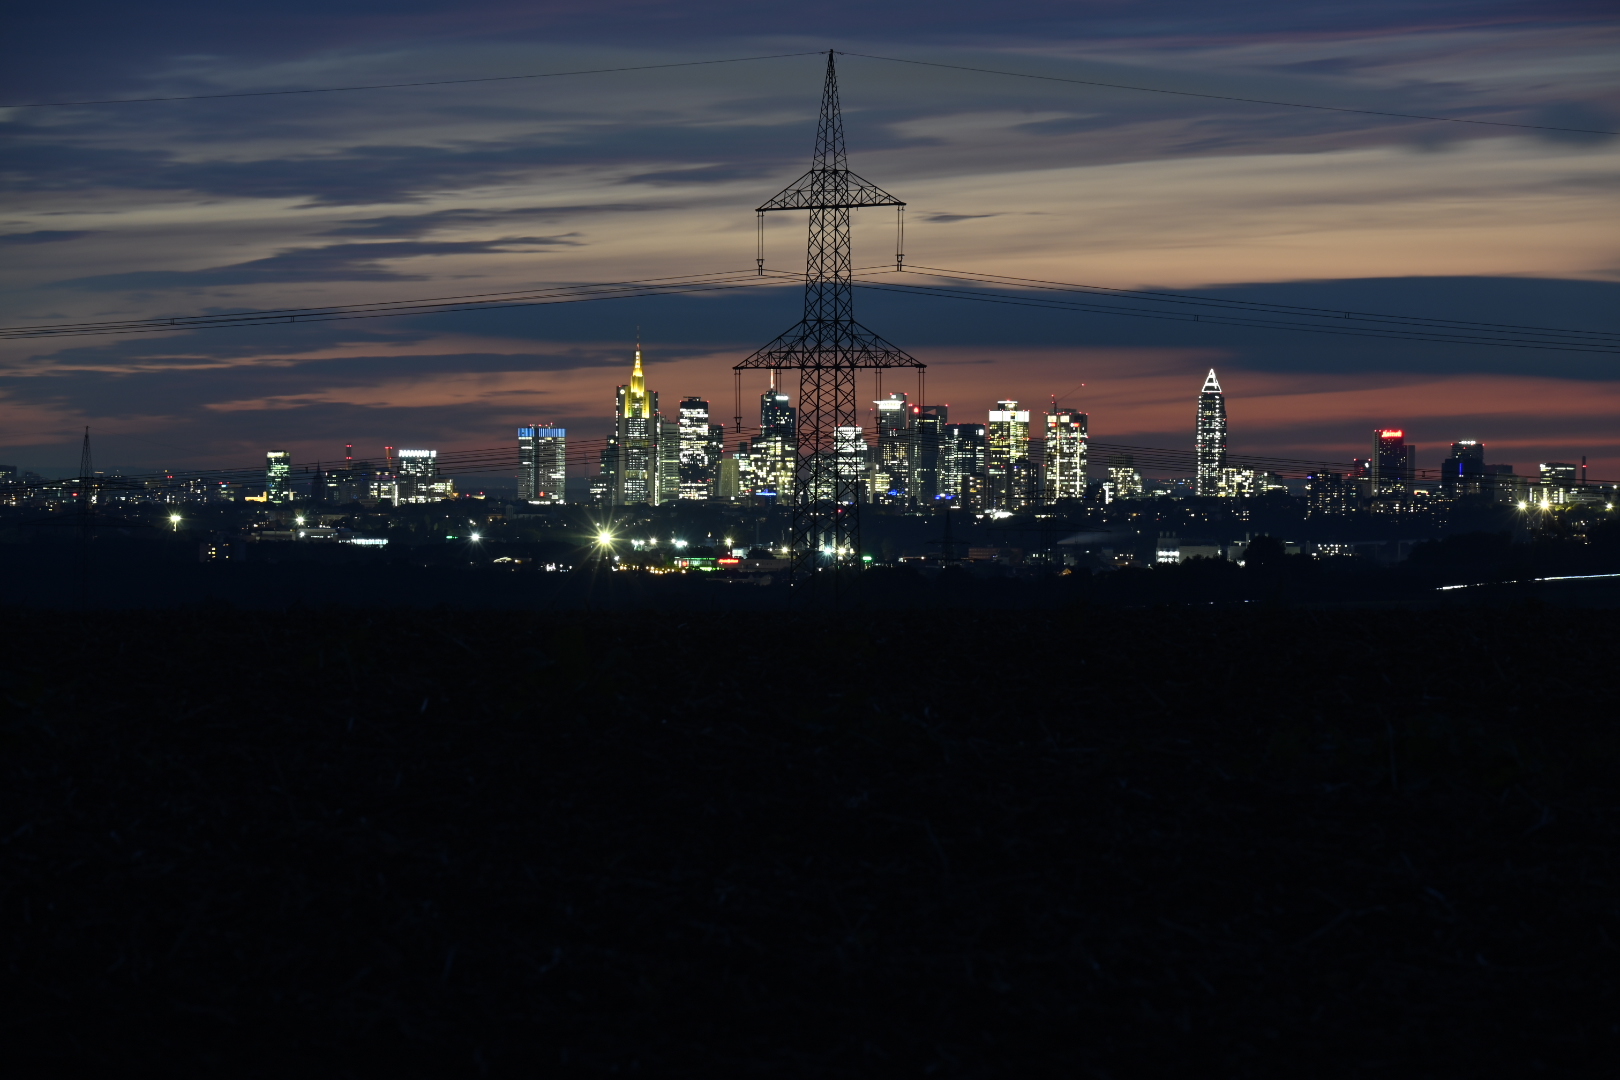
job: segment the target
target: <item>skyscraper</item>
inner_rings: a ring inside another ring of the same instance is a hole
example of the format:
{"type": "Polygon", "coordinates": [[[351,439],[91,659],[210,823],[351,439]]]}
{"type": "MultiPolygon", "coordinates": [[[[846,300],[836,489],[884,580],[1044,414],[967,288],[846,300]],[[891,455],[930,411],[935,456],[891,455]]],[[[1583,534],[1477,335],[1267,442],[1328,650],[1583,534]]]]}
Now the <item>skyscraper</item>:
{"type": "Polygon", "coordinates": [[[941,492],[940,481],[941,457],[943,449],[944,429],[948,420],[948,405],[921,405],[913,407],[914,497],[920,506],[931,507],[941,492]]]}
{"type": "MultiPolygon", "coordinates": [[[[856,426],[843,426],[835,429],[835,443],[834,447],[836,472],[840,480],[861,481],[869,475],[870,449],[865,439],[863,428],[856,426]]],[[[862,490],[866,485],[862,485],[854,490],[862,490]]],[[[830,491],[825,497],[832,498],[830,491]]]]}
{"type": "Polygon", "coordinates": [[[398,459],[395,503],[418,503],[433,502],[454,497],[453,480],[437,477],[436,468],[437,451],[433,449],[409,449],[401,448],[397,455],[398,459]]]}
{"type": "Polygon", "coordinates": [[[613,505],[657,503],[660,493],[658,446],[660,430],[657,393],[647,391],[641,351],[638,343],[630,384],[617,386],[613,446],[614,452],[613,505]]]}
{"type": "Polygon", "coordinates": [[[1450,495],[1478,494],[1488,472],[1484,458],[1485,449],[1482,443],[1475,440],[1463,440],[1452,444],[1450,455],[1441,464],[1440,476],[1442,489],[1450,495]]]}
{"type": "Polygon", "coordinates": [[[1088,481],[1087,442],[1088,417],[1086,413],[1070,409],[1054,408],[1046,417],[1044,500],[1049,503],[1061,500],[1078,500],[1084,498],[1088,481]]]}
{"type": "Polygon", "coordinates": [[[1349,513],[1355,506],[1354,483],[1347,483],[1343,475],[1335,471],[1317,470],[1307,476],[1307,516],[1313,518],[1339,516],[1349,513]]]}
{"type": "Polygon", "coordinates": [[[1209,372],[1198,399],[1195,439],[1196,459],[1195,493],[1201,496],[1215,496],[1221,493],[1222,474],[1227,462],[1227,418],[1223,392],[1213,367],[1209,372]]]}
{"type": "Polygon", "coordinates": [[[711,454],[711,430],[709,401],[689,396],[681,401],[679,409],[679,498],[686,500],[705,500],[715,497],[718,472],[718,454],[711,454]]]}
{"type": "Polygon", "coordinates": [[[984,507],[986,472],[987,428],[981,424],[948,424],[943,426],[940,472],[940,494],[948,497],[958,506],[976,510],[984,507]]]}
{"type": "Polygon", "coordinates": [[[657,477],[655,496],[652,501],[655,505],[676,502],[681,496],[681,482],[680,424],[678,420],[668,420],[658,416],[655,421],[658,438],[656,445],[657,477]]]}
{"type": "Polygon", "coordinates": [[[1412,477],[1412,453],[1405,443],[1403,430],[1380,428],[1373,431],[1373,451],[1370,462],[1370,478],[1373,497],[1398,497],[1409,493],[1412,477]]]}
{"type": "Polygon", "coordinates": [[[781,505],[791,505],[797,465],[797,443],[796,412],[787,394],[774,387],[774,370],[772,386],[761,396],[760,433],[750,447],[753,493],[782,500],[781,505]]]}
{"type": "Polygon", "coordinates": [[[884,399],[876,402],[877,443],[871,492],[872,501],[879,503],[905,505],[911,501],[914,451],[913,410],[905,393],[891,393],[884,399]]]}
{"type": "Polygon", "coordinates": [[[1029,502],[1029,482],[1032,472],[1030,457],[1029,412],[1018,408],[1016,400],[1002,400],[997,403],[999,408],[990,411],[985,458],[989,506],[1010,511],[1029,502]]]}
{"type": "Polygon", "coordinates": [[[519,500],[537,504],[560,505],[565,504],[566,474],[566,429],[536,425],[518,428],[520,456],[519,500]]]}
{"type": "Polygon", "coordinates": [[[1144,485],[1141,472],[1135,467],[1133,455],[1120,455],[1112,458],[1109,467],[1109,481],[1112,497],[1119,499],[1130,499],[1141,498],[1144,493],[1144,485]]]}
{"type": "Polygon", "coordinates": [[[265,495],[267,500],[272,503],[281,503],[290,502],[294,496],[291,485],[290,472],[290,452],[280,450],[267,452],[265,495]]]}

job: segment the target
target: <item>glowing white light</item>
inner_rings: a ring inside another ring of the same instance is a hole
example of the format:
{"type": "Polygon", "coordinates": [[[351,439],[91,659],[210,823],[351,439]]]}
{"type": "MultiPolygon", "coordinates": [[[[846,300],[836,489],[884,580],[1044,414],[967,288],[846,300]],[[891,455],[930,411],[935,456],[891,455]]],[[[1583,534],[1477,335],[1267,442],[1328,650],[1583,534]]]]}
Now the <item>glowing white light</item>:
{"type": "Polygon", "coordinates": [[[597,539],[599,543],[604,545],[612,543],[614,538],[610,532],[599,532],[597,539]]]}
{"type": "Polygon", "coordinates": [[[481,534],[477,532],[472,532],[470,535],[470,541],[477,542],[481,540],[481,534]]]}

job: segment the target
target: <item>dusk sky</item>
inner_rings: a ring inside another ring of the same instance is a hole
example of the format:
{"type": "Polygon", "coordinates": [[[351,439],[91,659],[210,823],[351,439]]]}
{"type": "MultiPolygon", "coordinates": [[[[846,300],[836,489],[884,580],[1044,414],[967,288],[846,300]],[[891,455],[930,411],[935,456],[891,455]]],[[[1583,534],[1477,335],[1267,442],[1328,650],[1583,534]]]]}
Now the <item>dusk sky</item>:
{"type": "MultiPolygon", "coordinates": [[[[441,296],[753,267],[755,206],[805,171],[811,156],[824,55],[549,79],[255,98],[0,110],[5,136],[0,242],[4,326],[441,296]]],[[[1046,82],[840,56],[838,63],[852,168],[906,201],[908,262],[1033,278],[1576,329],[1620,330],[1620,137],[1408,120],[1046,82]]],[[[447,80],[831,49],[1174,90],[1565,128],[1620,130],[1620,23],[1607,3],[1136,3],[866,4],[370,2],[296,0],[270,5],[66,3],[11,16],[0,76],[5,104],[447,80]]],[[[303,461],[400,445],[464,449],[513,443],[517,424],[539,420],[602,438],[640,325],[650,381],[666,405],[700,394],[730,419],[733,364],[799,318],[799,290],[785,289],[384,320],[0,343],[0,461],[42,471],[71,470],[87,423],[103,468],[248,466],[276,447],[303,461]]],[[[1620,480],[1620,357],[1195,326],[859,291],[856,317],[928,364],[928,398],[951,405],[952,420],[980,420],[998,397],[1084,407],[1097,440],[1190,450],[1196,393],[1212,365],[1227,389],[1232,451],[1342,460],[1366,454],[1374,425],[1402,426],[1430,468],[1454,439],[1484,440],[1489,458],[1531,472],[1538,461],[1591,459],[1593,479],[1620,480]]],[[[805,216],[778,214],[769,226],[769,265],[802,269],[805,216]]],[[[871,210],[856,223],[857,264],[893,259],[892,215],[871,210]]]]}

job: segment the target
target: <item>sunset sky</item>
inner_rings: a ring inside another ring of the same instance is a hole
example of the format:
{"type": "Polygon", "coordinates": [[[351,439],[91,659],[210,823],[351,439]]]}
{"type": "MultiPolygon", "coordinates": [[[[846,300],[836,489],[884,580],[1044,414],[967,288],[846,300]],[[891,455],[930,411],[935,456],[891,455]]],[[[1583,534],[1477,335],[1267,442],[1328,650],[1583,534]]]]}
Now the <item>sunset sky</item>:
{"type": "MultiPolygon", "coordinates": [[[[131,318],[426,297],[753,267],[754,206],[805,171],[811,154],[824,55],[548,79],[257,98],[3,109],[0,324],[131,318]]],[[[969,73],[843,55],[838,62],[852,168],[907,201],[908,262],[1115,287],[1172,289],[1287,303],[1585,329],[1620,331],[1620,137],[1306,110],[969,73]]],[[[7,104],[348,86],[670,63],[829,49],[1147,87],[1554,127],[1620,131],[1620,23],[1607,3],[1144,3],[830,3],[814,7],[730,3],[296,2],[231,6],[164,2],[40,5],[5,37],[0,97],[7,104]]],[[[81,427],[91,425],[100,468],[197,468],[250,464],[273,446],[308,460],[391,445],[460,449],[512,443],[518,424],[544,420],[583,440],[602,437],[640,325],[652,385],[668,407],[695,393],[730,418],[733,364],[799,318],[799,291],[792,288],[373,321],[0,343],[0,461],[49,473],[74,467],[81,427]]],[[[1593,479],[1620,480],[1620,357],[1384,341],[1057,313],[861,291],[857,317],[928,364],[928,397],[975,421],[1000,397],[1085,407],[1095,439],[1187,450],[1203,373],[1215,366],[1227,390],[1234,451],[1339,460],[1366,454],[1373,426],[1402,426],[1430,468],[1454,439],[1484,440],[1490,461],[1591,460],[1593,479]]],[[[804,215],[776,215],[767,234],[771,267],[803,268],[804,215]]],[[[857,263],[893,260],[892,216],[872,211],[856,220],[857,263]]]]}

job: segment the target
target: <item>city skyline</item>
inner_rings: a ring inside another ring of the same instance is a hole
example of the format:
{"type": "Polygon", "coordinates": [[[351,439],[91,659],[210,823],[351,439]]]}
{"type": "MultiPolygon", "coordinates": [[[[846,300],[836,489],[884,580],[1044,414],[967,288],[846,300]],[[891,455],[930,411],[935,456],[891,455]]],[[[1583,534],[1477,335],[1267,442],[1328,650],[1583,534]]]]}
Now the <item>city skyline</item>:
{"type": "MultiPolygon", "coordinates": [[[[753,265],[752,205],[803,169],[819,61],[812,57],[546,83],[537,98],[489,87],[287,99],[12,113],[23,155],[4,233],[7,322],[124,317],[497,290],[539,280],[605,280],[753,265]]],[[[952,75],[854,57],[842,67],[851,138],[871,170],[907,193],[910,261],[1110,286],[1165,288],[1326,307],[1600,328],[1620,309],[1612,257],[1615,215],[1599,193],[1620,142],[1600,135],[1397,122],[952,75]]],[[[671,371],[663,386],[716,404],[731,400],[726,371],[795,308],[789,289],[378,322],[191,332],[145,338],[6,343],[0,350],[0,459],[43,471],[71,469],[79,430],[93,426],[106,463],[130,468],[246,462],[273,444],[306,461],[328,456],[333,441],[470,447],[535,418],[582,432],[612,423],[596,387],[640,322],[671,371]]],[[[1253,451],[1336,461],[1379,423],[1416,432],[1422,467],[1437,468],[1450,441],[1477,437],[1520,469],[1585,452],[1596,476],[1620,475],[1620,384],[1603,358],[1111,319],[877,294],[862,296],[863,311],[928,364],[934,402],[1043,401],[1084,378],[1096,436],[1145,445],[1179,445],[1185,377],[1213,366],[1246,389],[1231,418],[1253,451]]],[[[1089,11],[1058,32],[1028,12],[999,15],[995,37],[975,32],[973,19],[905,40],[834,42],[845,49],[1056,75],[1359,107],[1480,116],[1552,127],[1604,129],[1619,89],[1601,64],[1613,29],[1568,13],[1503,23],[1488,4],[1447,8],[1444,28],[1424,8],[1340,14],[1326,36],[1286,12],[1221,14],[1223,31],[1188,52],[1191,15],[1170,13],[1150,32],[1089,11]]],[[[389,81],[388,41],[354,47],[269,37],[229,62],[150,41],[98,69],[76,55],[46,71],[32,54],[8,69],[15,101],[140,96],[136,92],[389,81]]],[[[448,52],[419,38],[388,40],[418,68],[479,74],[712,58],[708,15],[654,40],[609,39],[600,14],[555,39],[530,26],[448,52]]],[[[767,229],[767,265],[792,272],[803,257],[794,229],[767,229]]],[[[793,51],[728,30],[739,53],[793,51]]],[[[860,257],[884,254],[873,229],[860,257]]]]}

